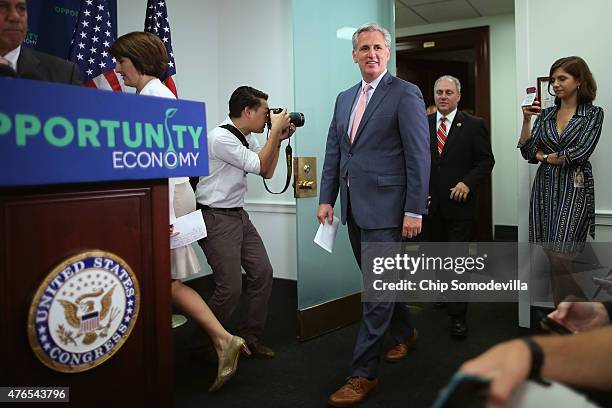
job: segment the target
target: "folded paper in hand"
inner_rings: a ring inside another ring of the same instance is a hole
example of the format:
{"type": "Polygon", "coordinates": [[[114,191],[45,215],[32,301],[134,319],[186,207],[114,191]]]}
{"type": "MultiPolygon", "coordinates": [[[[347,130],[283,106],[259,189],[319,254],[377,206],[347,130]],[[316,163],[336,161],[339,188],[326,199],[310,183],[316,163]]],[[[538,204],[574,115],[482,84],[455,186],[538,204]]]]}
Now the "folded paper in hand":
{"type": "Polygon", "coordinates": [[[187,245],[207,236],[206,228],[201,211],[195,211],[180,217],[176,218],[173,224],[173,234],[171,237],[170,243],[171,249],[173,249],[187,245]]]}
{"type": "Polygon", "coordinates": [[[331,226],[326,218],[324,223],[320,224],[314,239],[315,243],[327,251],[332,253],[333,247],[339,224],[340,220],[334,216],[331,226]]]}

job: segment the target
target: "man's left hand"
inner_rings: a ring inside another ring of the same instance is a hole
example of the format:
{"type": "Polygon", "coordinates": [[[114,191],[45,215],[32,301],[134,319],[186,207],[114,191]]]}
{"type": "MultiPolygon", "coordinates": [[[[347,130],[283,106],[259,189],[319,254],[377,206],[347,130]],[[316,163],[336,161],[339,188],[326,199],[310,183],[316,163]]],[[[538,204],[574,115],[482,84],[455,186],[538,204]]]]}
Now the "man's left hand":
{"type": "Polygon", "coordinates": [[[458,182],[456,186],[455,187],[450,189],[450,198],[453,200],[460,202],[465,202],[467,199],[470,189],[466,184],[462,182],[458,182]]]}
{"type": "Polygon", "coordinates": [[[422,219],[417,217],[413,217],[408,215],[404,215],[403,221],[402,236],[404,238],[413,238],[421,233],[422,223],[422,219]]]}
{"type": "Polygon", "coordinates": [[[296,127],[292,122],[288,127],[283,130],[280,135],[279,140],[282,141],[288,138],[295,133],[296,129],[296,127]]]}

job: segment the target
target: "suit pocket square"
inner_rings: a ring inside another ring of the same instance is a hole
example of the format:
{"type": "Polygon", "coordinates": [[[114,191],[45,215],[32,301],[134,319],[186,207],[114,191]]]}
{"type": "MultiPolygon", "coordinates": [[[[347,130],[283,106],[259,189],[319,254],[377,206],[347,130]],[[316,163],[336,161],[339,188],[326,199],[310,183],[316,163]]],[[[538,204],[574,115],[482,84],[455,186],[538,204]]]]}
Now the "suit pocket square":
{"type": "Polygon", "coordinates": [[[378,186],[401,186],[406,184],[406,177],[403,175],[385,175],[383,176],[378,176],[378,186]]]}

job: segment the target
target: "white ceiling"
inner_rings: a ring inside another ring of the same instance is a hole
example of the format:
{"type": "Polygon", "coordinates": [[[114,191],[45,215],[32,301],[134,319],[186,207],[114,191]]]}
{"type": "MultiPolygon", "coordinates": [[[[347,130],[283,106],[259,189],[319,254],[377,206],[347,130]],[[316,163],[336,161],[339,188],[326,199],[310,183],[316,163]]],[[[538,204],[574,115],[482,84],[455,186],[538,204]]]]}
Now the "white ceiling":
{"type": "Polygon", "coordinates": [[[395,0],[396,12],[396,28],[400,28],[421,25],[466,19],[510,13],[514,12],[514,0],[395,0]]]}

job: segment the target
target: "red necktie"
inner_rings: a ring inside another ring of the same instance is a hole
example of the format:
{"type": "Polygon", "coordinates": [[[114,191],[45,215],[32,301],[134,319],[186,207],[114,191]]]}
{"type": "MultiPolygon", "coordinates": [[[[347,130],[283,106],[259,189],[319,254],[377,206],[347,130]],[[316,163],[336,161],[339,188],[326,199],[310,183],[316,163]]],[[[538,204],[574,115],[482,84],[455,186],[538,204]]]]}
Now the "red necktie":
{"type": "Polygon", "coordinates": [[[355,114],[350,134],[350,143],[352,144],[365,110],[367,103],[367,97],[368,92],[371,88],[371,84],[366,84],[362,89],[359,99],[357,103],[355,114]]]}
{"type": "Polygon", "coordinates": [[[443,116],[440,121],[440,123],[439,127],[437,131],[437,140],[438,152],[440,156],[442,153],[443,148],[447,138],[447,130],[445,120],[446,122],[446,118],[447,117],[443,116]]]}

